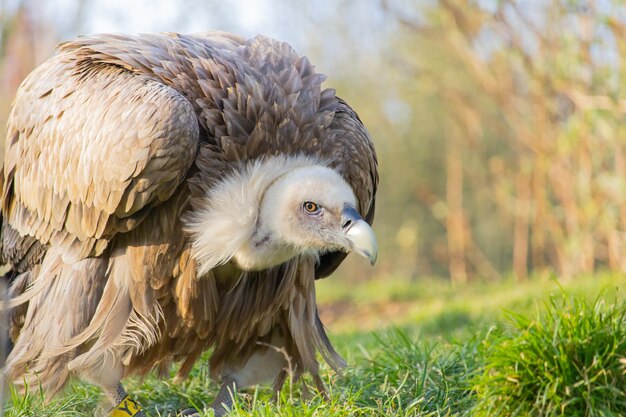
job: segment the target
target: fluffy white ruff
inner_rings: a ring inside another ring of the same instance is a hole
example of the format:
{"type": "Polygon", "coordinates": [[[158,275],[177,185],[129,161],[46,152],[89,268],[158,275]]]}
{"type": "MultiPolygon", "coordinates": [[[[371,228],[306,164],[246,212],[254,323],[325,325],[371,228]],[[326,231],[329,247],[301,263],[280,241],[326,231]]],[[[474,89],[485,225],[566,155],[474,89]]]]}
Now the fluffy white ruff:
{"type": "Polygon", "coordinates": [[[215,267],[230,261],[240,249],[248,245],[257,227],[259,214],[259,207],[266,191],[276,180],[296,169],[308,167],[325,167],[325,163],[306,156],[287,157],[279,156],[254,161],[245,166],[241,171],[235,172],[208,191],[206,198],[206,206],[192,214],[187,220],[186,229],[192,236],[192,255],[198,263],[198,273],[201,277],[215,267]]]}

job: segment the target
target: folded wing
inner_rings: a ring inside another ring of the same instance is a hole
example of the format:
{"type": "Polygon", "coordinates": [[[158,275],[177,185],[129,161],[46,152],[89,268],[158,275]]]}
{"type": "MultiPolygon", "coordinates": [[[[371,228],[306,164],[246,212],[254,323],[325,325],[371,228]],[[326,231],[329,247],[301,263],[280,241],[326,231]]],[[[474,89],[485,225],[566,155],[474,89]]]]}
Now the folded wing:
{"type": "MultiPolygon", "coordinates": [[[[177,91],[159,82],[115,65],[99,63],[74,51],[60,53],[34,71],[23,83],[15,100],[9,122],[2,182],[2,214],[6,222],[25,239],[35,239],[42,245],[56,245],[66,251],[65,261],[76,260],[101,253],[115,233],[130,231],[141,222],[152,207],[168,199],[182,181],[194,160],[199,134],[198,122],[191,103],[177,91]]],[[[19,262],[25,254],[11,253],[12,263],[19,262]]]]}

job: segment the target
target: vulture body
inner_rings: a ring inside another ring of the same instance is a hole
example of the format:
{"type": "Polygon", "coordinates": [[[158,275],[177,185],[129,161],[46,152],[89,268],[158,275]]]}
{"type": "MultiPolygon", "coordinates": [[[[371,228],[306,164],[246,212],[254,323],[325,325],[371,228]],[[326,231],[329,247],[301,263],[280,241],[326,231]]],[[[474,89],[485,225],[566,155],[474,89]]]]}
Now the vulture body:
{"type": "MultiPolygon", "coordinates": [[[[0,257],[11,266],[9,298],[1,307],[12,311],[10,329],[14,344],[3,371],[14,384],[30,383],[51,395],[63,387],[72,373],[101,386],[115,407],[127,398],[119,382],[128,374],[168,369],[172,362],[180,363],[180,375],[185,376],[201,353],[211,348],[210,373],[224,387],[243,387],[271,379],[279,389],[286,377],[285,358],[272,347],[283,348],[295,365],[296,377],[307,371],[319,382],[317,352],[336,370],[344,363],[331,346],[317,313],[314,280],[331,275],[350,250],[374,260],[378,249],[371,229],[378,176],[373,143],[356,113],[330,89],[320,88],[325,78],[287,44],[261,36],[248,40],[229,34],[214,32],[201,34],[92,35],[61,44],[55,55],[32,72],[20,86],[9,119],[1,186],[2,229],[0,257]]],[[[228,403],[227,392],[221,390],[215,404],[228,403]]]]}

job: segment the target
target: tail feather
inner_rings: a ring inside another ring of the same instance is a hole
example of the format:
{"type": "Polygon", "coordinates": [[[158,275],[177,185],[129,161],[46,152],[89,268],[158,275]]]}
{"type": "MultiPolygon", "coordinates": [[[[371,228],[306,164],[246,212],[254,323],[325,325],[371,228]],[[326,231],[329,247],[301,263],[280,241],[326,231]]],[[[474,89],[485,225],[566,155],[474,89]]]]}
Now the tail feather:
{"type": "Polygon", "coordinates": [[[40,270],[33,278],[35,283],[45,280],[48,285],[44,290],[31,294],[27,311],[20,333],[15,342],[15,346],[8,356],[4,371],[17,387],[25,388],[29,384],[41,385],[48,395],[52,395],[63,387],[69,377],[67,362],[77,355],[77,349],[58,356],[44,355],[45,351],[52,350],[62,347],[66,341],[82,331],[87,326],[102,293],[103,277],[106,268],[106,262],[96,258],[90,258],[71,265],[63,263],[61,255],[48,252],[40,270]],[[54,272],[54,279],[44,273],[54,272]]]}
{"type": "Polygon", "coordinates": [[[77,348],[91,340],[95,340],[90,349],[68,363],[68,367],[71,371],[92,370],[102,366],[110,356],[114,356],[115,362],[123,362],[127,365],[130,357],[145,350],[151,346],[157,343],[160,334],[159,323],[162,319],[162,312],[158,304],[154,299],[153,290],[147,285],[129,280],[129,268],[127,255],[119,254],[113,257],[107,273],[105,290],[89,325],[85,330],[67,342],[63,348],[52,353],[58,354],[77,348]]]}
{"type": "MultiPolygon", "coordinates": [[[[113,300],[109,303],[107,299],[105,303],[110,305],[110,309],[106,312],[106,316],[103,320],[98,317],[98,312],[94,317],[95,321],[98,325],[91,329],[86,334],[93,333],[91,334],[99,333],[97,340],[89,351],[77,357],[68,363],[68,369],[73,370],[79,370],[89,368],[104,363],[105,355],[116,352],[111,351],[117,339],[123,331],[125,326],[128,321],[132,311],[132,307],[128,295],[118,288],[114,288],[111,293],[104,292],[103,299],[113,296],[113,300]]],[[[84,334],[81,339],[85,337],[84,334]]]]}
{"type": "Polygon", "coordinates": [[[61,260],[61,254],[55,251],[49,251],[47,255],[45,256],[40,269],[35,280],[33,282],[24,292],[10,299],[0,301],[0,311],[7,311],[28,302],[39,295],[45,290],[51,286],[51,281],[54,280],[59,273],[60,269],[64,264],[61,260]]]}

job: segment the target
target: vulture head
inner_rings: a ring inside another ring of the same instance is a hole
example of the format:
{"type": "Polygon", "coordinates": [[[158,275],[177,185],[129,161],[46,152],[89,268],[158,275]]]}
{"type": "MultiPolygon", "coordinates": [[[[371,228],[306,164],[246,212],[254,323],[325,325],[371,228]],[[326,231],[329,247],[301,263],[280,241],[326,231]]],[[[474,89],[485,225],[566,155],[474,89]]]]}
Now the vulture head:
{"type": "Polygon", "coordinates": [[[188,223],[189,230],[196,236],[193,244],[196,258],[201,266],[201,272],[206,272],[219,265],[232,261],[240,269],[250,271],[261,270],[279,265],[299,255],[311,255],[315,257],[334,251],[354,252],[375,263],[378,251],[376,238],[372,229],[357,211],[357,200],[351,187],[340,174],[325,164],[307,157],[272,157],[245,167],[243,175],[232,176],[211,190],[205,201],[206,206],[191,218],[188,223]]]}

